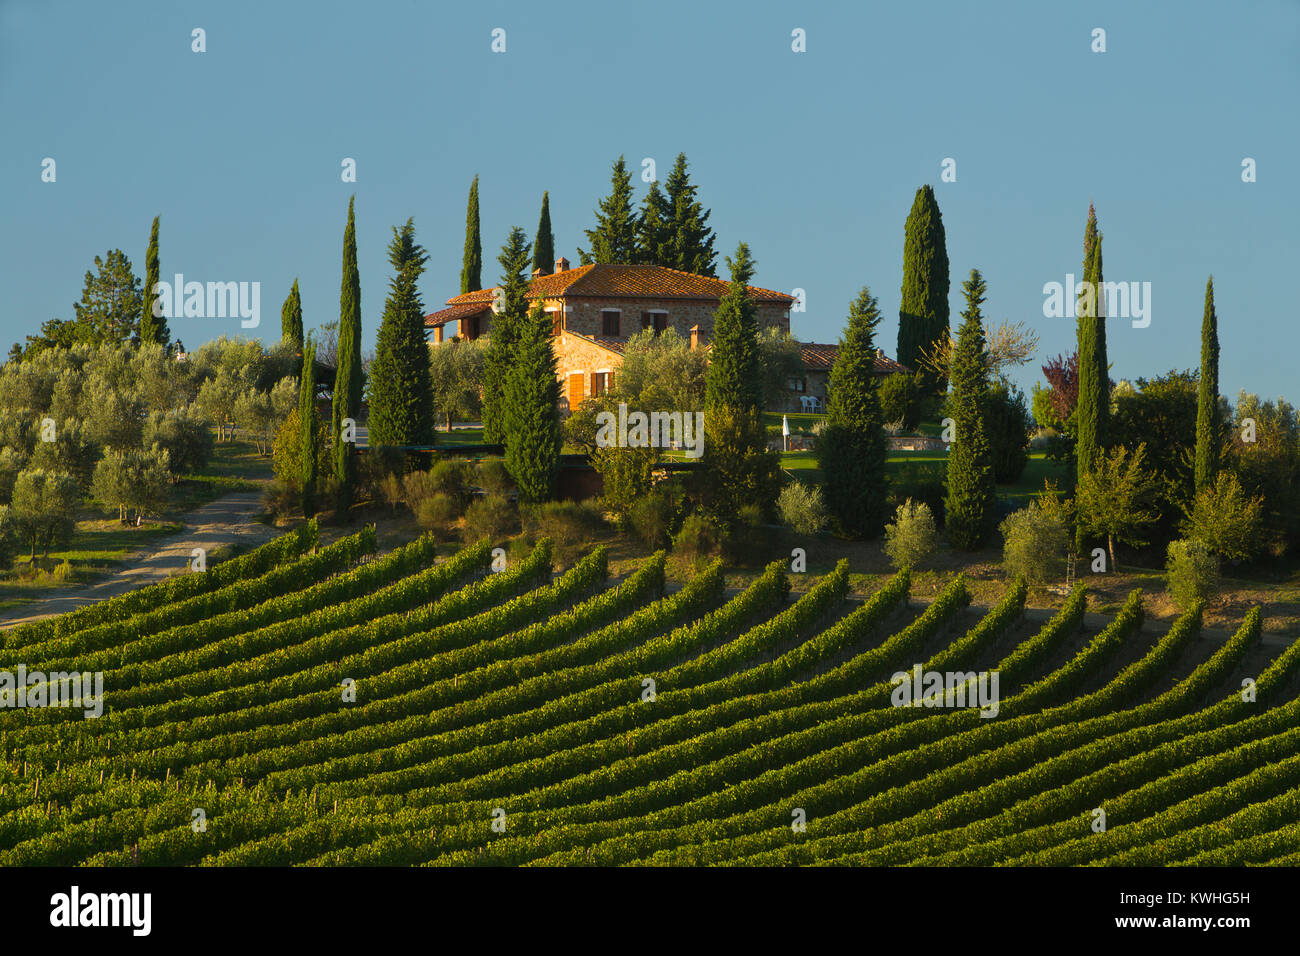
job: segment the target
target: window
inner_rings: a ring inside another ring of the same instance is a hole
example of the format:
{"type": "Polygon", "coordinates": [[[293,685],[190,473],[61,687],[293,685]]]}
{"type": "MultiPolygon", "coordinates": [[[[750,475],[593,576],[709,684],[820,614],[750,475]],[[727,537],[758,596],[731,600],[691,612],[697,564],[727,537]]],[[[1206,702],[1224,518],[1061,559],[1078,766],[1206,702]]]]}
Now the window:
{"type": "Polygon", "coordinates": [[[607,372],[593,372],[591,375],[591,387],[590,392],[591,396],[596,396],[605,394],[608,390],[611,384],[612,374],[607,372]]]}
{"type": "Polygon", "coordinates": [[[790,379],[788,386],[791,391],[798,392],[805,392],[805,379],[790,379]]]}
{"type": "Polygon", "coordinates": [[[642,330],[647,330],[653,328],[656,334],[660,333],[667,329],[668,325],[668,313],[661,311],[646,311],[641,313],[641,324],[642,330]]]}
{"type": "Polygon", "coordinates": [[[563,328],[563,312],[559,310],[547,310],[547,313],[550,317],[552,321],[552,332],[554,336],[559,336],[563,328]]]}
{"type": "Polygon", "coordinates": [[[602,335],[610,337],[620,337],[620,319],[621,315],[619,310],[602,310],[601,315],[601,321],[602,335]]]}

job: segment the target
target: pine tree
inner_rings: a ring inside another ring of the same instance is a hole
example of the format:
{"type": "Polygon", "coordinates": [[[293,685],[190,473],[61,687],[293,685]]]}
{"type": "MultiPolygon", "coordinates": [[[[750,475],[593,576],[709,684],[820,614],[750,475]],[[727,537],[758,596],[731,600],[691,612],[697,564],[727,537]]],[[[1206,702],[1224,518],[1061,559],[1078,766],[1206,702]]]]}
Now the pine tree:
{"type": "MultiPolygon", "coordinates": [[[[897,362],[917,370],[919,356],[949,338],[949,263],[946,247],[946,237],[941,215],[932,186],[926,185],[918,189],[905,225],[904,266],[897,347],[897,362]]],[[[923,372],[927,387],[941,394],[948,384],[944,379],[923,372]]]]}
{"type": "Polygon", "coordinates": [[[981,306],[985,297],[986,285],[978,270],[972,269],[969,279],[963,284],[966,306],[951,365],[952,389],[949,406],[954,428],[954,439],[949,450],[947,467],[946,528],[953,546],[963,550],[977,550],[986,542],[996,523],[995,484],[991,448],[984,419],[990,392],[981,306]]]}
{"type": "Polygon", "coordinates": [[[715,313],[713,341],[705,388],[705,440],[703,480],[707,510],[724,529],[735,529],[741,507],[756,505],[763,513],[771,515],[780,484],[779,455],[768,450],[761,414],[762,377],[757,338],[757,311],[747,289],[754,270],[754,262],[745,243],[739,245],[735,259],[727,258],[732,280],[715,313]]]}
{"type": "Polygon", "coordinates": [[[151,297],[141,290],[139,278],[135,276],[131,262],[121,250],[111,249],[104,258],[94,257],[95,272],[86,271],[81,301],[73,305],[76,317],[74,341],[80,342],[121,344],[134,338],[138,342],[140,317],[145,301],[151,297]]]}
{"type": "Polygon", "coordinates": [[[169,342],[170,334],[165,316],[155,314],[154,308],[156,300],[155,286],[160,282],[159,238],[160,218],[156,216],[152,224],[150,241],[146,252],[146,277],[143,292],[143,304],[139,325],[139,339],[141,343],[156,343],[166,346],[169,342]]]}
{"type": "Polygon", "coordinates": [[[727,259],[732,278],[727,292],[723,296],[715,313],[710,363],[706,380],[706,406],[723,406],[748,411],[758,411],[762,401],[762,375],[757,339],[758,326],[756,306],[749,294],[748,283],[754,272],[754,263],[747,244],[741,242],[738,247],[735,260],[727,259]]]}
{"type": "Polygon", "coordinates": [[[533,264],[533,271],[541,270],[542,274],[548,274],[554,269],[555,257],[554,239],[551,222],[548,193],[544,191],[538,229],[534,243],[533,264]]]}
{"type": "Polygon", "coordinates": [[[467,205],[466,234],[460,283],[460,290],[462,294],[482,289],[481,280],[482,252],[481,248],[478,179],[476,174],[470,188],[467,205]]]}
{"type": "Polygon", "coordinates": [[[433,416],[429,350],[424,337],[424,306],[418,290],[418,282],[428,258],[425,250],[415,242],[413,220],[409,219],[400,229],[394,227],[389,249],[389,260],[394,272],[377,336],[375,356],[369,379],[369,439],[372,447],[426,445],[433,443],[433,416]]]}
{"type": "Polygon", "coordinates": [[[1214,484],[1218,467],[1222,439],[1218,387],[1219,345],[1217,331],[1217,318],[1214,301],[1213,278],[1207,280],[1201,338],[1201,366],[1198,393],[1195,464],[1195,488],[1198,493],[1214,484]]]}
{"type": "Polygon", "coordinates": [[[579,249],[580,260],[583,264],[600,263],[630,264],[638,260],[636,229],[637,224],[632,205],[631,174],[627,168],[624,157],[620,156],[612,167],[610,195],[600,201],[596,211],[597,223],[595,230],[585,230],[591,249],[590,253],[579,249]]]}
{"type": "Polygon", "coordinates": [[[651,183],[640,209],[637,222],[637,236],[638,262],[644,264],[671,266],[673,261],[671,248],[673,233],[671,218],[671,205],[656,181],[651,183]]]}
{"type": "Polygon", "coordinates": [[[492,318],[487,353],[485,360],[482,416],[485,443],[500,444],[507,442],[509,424],[505,416],[501,395],[501,388],[514,364],[515,348],[528,312],[525,296],[528,286],[526,271],[530,258],[530,245],[522,228],[515,226],[511,231],[498,257],[502,270],[499,299],[500,306],[492,318]]]}
{"type": "Polygon", "coordinates": [[[297,349],[302,349],[304,329],[298,279],[295,277],[289,294],[282,307],[282,341],[292,344],[297,349]]]}
{"type": "Polygon", "coordinates": [[[317,471],[318,458],[314,368],[316,349],[315,341],[309,337],[304,347],[300,383],[298,408],[299,420],[299,454],[302,470],[302,484],[301,499],[304,515],[310,520],[316,513],[315,491],[318,478],[317,471]]]}
{"type": "MultiPolygon", "coordinates": [[[[1078,399],[1076,407],[1076,440],[1077,474],[1079,479],[1092,470],[1097,455],[1107,445],[1107,425],[1109,413],[1109,385],[1106,340],[1102,253],[1102,236],[1098,230],[1095,209],[1091,203],[1085,233],[1085,255],[1083,265],[1083,283],[1077,307],[1078,369],[1078,399]]],[[[1078,544],[1082,548],[1082,524],[1078,544]]]]}
{"type": "Polygon", "coordinates": [[[843,534],[870,539],[878,535],[887,517],[886,447],[875,365],[874,333],[881,319],[876,298],[864,286],[850,308],[847,327],[841,339],[831,373],[826,429],[815,449],[824,478],[823,490],[827,507],[843,534]]]}
{"type": "Polygon", "coordinates": [[[362,376],[360,350],[361,330],[361,298],[357,254],[353,195],[350,199],[347,224],[345,229],[338,338],[338,359],[333,396],[331,432],[333,447],[334,476],[338,482],[339,510],[345,513],[351,504],[355,473],[354,443],[344,441],[343,419],[358,419],[362,397],[362,376]]]}
{"type": "Polygon", "coordinates": [[[538,302],[519,325],[512,363],[505,376],[502,388],[502,413],[506,423],[505,464],[517,487],[522,502],[541,502],[553,498],[558,471],[561,437],[558,414],[559,386],[557,378],[553,335],[549,319],[538,302]]]}
{"type": "Polygon", "coordinates": [[[690,183],[687,160],[684,153],[679,153],[665,184],[670,216],[670,238],[667,261],[659,263],[679,270],[712,277],[716,276],[715,265],[714,232],[706,225],[712,210],[706,210],[696,198],[697,187],[690,183]]]}

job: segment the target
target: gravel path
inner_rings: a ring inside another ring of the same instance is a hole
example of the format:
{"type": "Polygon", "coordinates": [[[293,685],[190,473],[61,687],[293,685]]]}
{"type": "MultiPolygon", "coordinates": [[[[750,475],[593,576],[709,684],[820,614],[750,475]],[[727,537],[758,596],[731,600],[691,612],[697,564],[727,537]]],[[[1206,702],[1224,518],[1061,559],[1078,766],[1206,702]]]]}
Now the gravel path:
{"type": "Polygon", "coordinates": [[[95,583],[53,591],[40,599],[0,613],[0,629],[70,611],[167,578],[169,574],[183,570],[191,560],[193,548],[203,548],[210,552],[219,547],[237,542],[250,546],[259,545],[277,534],[277,530],[253,520],[264,509],[259,492],[239,492],[225,496],[188,513],[182,530],[155,549],[141,551],[126,557],[122,567],[95,583]]]}

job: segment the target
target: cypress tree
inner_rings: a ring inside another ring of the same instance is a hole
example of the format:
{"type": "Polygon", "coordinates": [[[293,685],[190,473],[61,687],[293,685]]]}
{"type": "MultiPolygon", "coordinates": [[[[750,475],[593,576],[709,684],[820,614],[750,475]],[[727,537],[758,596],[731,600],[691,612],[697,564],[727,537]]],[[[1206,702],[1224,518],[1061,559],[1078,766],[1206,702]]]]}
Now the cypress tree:
{"type": "Polygon", "coordinates": [[[987,287],[978,270],[972,269],[969,279],[963,285],[966,304],[951,365],[952,389],[949,406],[954,425],[954,440],[949,449],[947,468],[946,527],[951,544],[962,550],[976,550],[986,542],[996,524],[995,483],[991,449],[984,418],[990,395],[985,339],[981,307],[987,287]]]}
{"type": "Polygon", "coordinates": [[[316,513],[316,503],[315,492],[317,480],[317,464],[318,458],[314,368],[316,349],[314,340],[309,337],[303,350],[298,409],[299,419],[299,452],[302,471],[301,475],[302,483],[301,499],[304,516],[310,520],[316,513]]]}
{"type": "Polygon", "coordinates": [[[772,512],[780,482],[779,455],[767,449],[766,433],[761,419],[762,381],[757,339],[757,311],[747,289],[755,268],[746,243],[739,243],[735,259],[726,260],[731,271],[731,283],[715,314],[712,350],[706,378],[703,474],[706,508],[724,529],[735,529],[741,507],[756,505],[767,515],[772,512]]]}
{"type": "Polygon", "coordinates": [[[282,307],[282,341],[293,344],[296,349],[301,349],[303,344],[303,318],[298,281],[296,277],[292,285],[291,290],[282,307]]]}
{"type": "Polygon", "coordinates": [[[850,308],[847,327],[841,338],[831,373],[826,429],[815,450],[824,478],[823,488],[827,507],[843,534],[868,538],[878,535],[887,517],[886,490],[886,448],[875,366],[874,334],[881,318],[876,298],[864,286],[850,308]]]}
{"type": "Polygon", "coordinates": [[[1195,486],[1197,493],[1213,485],[1218,468],[1222,436],[1219,403],[1218,385],[1219,347],[1212,275],[1207,281],[1201,337],[1201,367],[1198,394],[1195,464],[1195,486]]]}
{"type": "Polygon", "coordinates": [[[480,225],[478,179],[476,175],[470,188],[467,205],[466,234],[460,283],[461,294],[482,289],[481,274],[482,256],[480,236],[480,225]]]}
{"type": "Polygon", "coordinates": [[[506,423],[505,464],[518,489],[520,499],[525,502],[547,501],[554,496],[561,444],[558,410],[559,390],[551,324],[539,301],[519,324],[512,363],[507,372],[502,387],[502,411],[506,423]]]}
{"type": "MultiPolygon", "coordinates": [[[[1078,398],[1076,409],[1077,445],[1077,474],[1079,479],[1092,470],[1097,455],[1106,445],[1107,424],[1109,413],[1109,385],[1106,341],[1102,254],[1102,236],[1098,230],[1095,209],[1091,203],[1085,233],[1084,279],[1077,307],[1078,373],[1078,398]]],[[[1082,536],[1077,542],[1082,548],[1082,536]]]]}
{"type": "Polygon", "coordinates": [[[706,405],[749,411],[758,411],[762,401],[762,380],[757,338],[758,326],[756,306],[749,294],[748,283],[754,272],[754,263],[746,243],[740,242],[735,260],[727,259],[731,270],[731,282],[715,313],[710,361],[706,379],[706,405]]]}
{"type": "Polygon", "coordinates": [[[356,420],[360,412],[362,393],[362,376],[360,352],[361,326],[361,307],[353,196],[350,200],[347,224],[345,228],[338,339],[338,361],[333,395],[332,418],[333,466],[338,485],[340,511],[350,508],[355,475],[354,444],[344,441],[342,423],[345,418],[356,420]]]}
{"type": "Polygon", "coordinates": [[[533,266],[534,271],[540,270],[545,274],[549,273],[554,269],[555,257],[554,239],[551,222],[548,193],[544,191],[538,229],[534,243],[533,266]]]}
{"type": "Polygon", "coordinates": [[[152,224],[151,235],[146,255],[146,275],[143,293],[144,301],[139,326],[139,338],[141,343],[157,343],[166,346],[169,342],[169,331],[165,316],[154,314],[154,307],[156,299],[155,287],[160,280],[159,239],[160,217],[156,216],[152,224]]]}
{"type": "Polygon", "coordinates": [[[500,281],[499,310],[492,316],[487,353],[485,357],[482,414],[485,442],[495,444],[506,443],[509,426],[501,396],[501,390],[514,362],[515,348],[528,312],[525,296],[528,286],[526,271],[530,258],[530,245],[522,228],[515,226],[511,231],[497,259],[503,269],[500,281]]]}
{"type": "Polygon", "coordinates": [[[429,350],[424,337],[424,306],[418,291],[418,282],[428,258],[425,250],[415,242],[413,220],[409,219],[400,229],[394,227],[389,249],[389,260],[394,272],[377,336],[376,350],[369,380],[369,434],[372,447],[426,445],[433,443],[433,415],[429,350]]]}
{"type": "Polygon", "coordinates": [[[678,153],[672,170],[664,183],[671,220],[669,227],[670,237],[667,260],[660,263],[682,271],[716,277],[715,267],[714,233],[707,225],[712,210],[706,210],[696,198],[697,187],[691,183],[685,153],[678,153]]]}
{"type": "MultiPolygon", "coordinates": [[[[903,278],[896,360],[909,368],[918,369],[920,356],[948,338],[950,333],[948,294],[950,287],[949,267],[944,226],[933,188],[927,184],[917,190],[905,227],[903,278]]],[[[928,388],[939,394],[946,389],[947,383],[943,376],[922,374],[928,388]]]]}
{"type": "Polygon", "coordinates": [[[642,203],[637,222],[637,236],[638,262],[644,264],[673,266],[672,250],[673,227],[671,220],[671,205],[656,181],[651,183],[642,203]]]}
{"type": "Polygon", "coordinates": [[[583,264],[600,263],[630,264],[638,260],[636,228],[637,224],[632,205],[631,175],[622,155],[613,164],[611,176],[611,194],[599,202],[596,212],[597,224],[595,230],[585,230],[591,249],[590,253],[579,249],[580,259],[583,264]]]}

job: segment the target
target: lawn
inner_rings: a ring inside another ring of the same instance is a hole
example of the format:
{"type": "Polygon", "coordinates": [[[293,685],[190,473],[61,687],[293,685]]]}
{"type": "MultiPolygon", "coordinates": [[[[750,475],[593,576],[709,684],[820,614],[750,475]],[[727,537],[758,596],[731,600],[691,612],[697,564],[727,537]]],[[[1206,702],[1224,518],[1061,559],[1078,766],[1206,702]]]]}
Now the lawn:
{"type": "MultiPolygon", "coordinates": [[[[1045,479],[1062,485],[1064,476],[1060,465],[1047,459],[1045,453],[1037,452],[1030,454],[1025,470],[1015,483],[997,486],[997,495],[1021,506],[1043,491],[1045,479]]],[[[887,457],[887,473],[891,478],[901,475],[909,465],[924,470],[932,470],[940,479],[947,460],[947,453],[932,451],[893,451],[887,457]]],[[[793,451],[781,454],[781,467],[802,481],[821,484],[823,476],[814,453],[810,451],[793,451]]]]}
{"type": "Polygon", "coordinates": [[[484,443],[483,428],[479,427],[455,427],[449,432],[441,428],[435,431],[433,443],[439,446],[470,445],[480,444],[484,443]]]}

